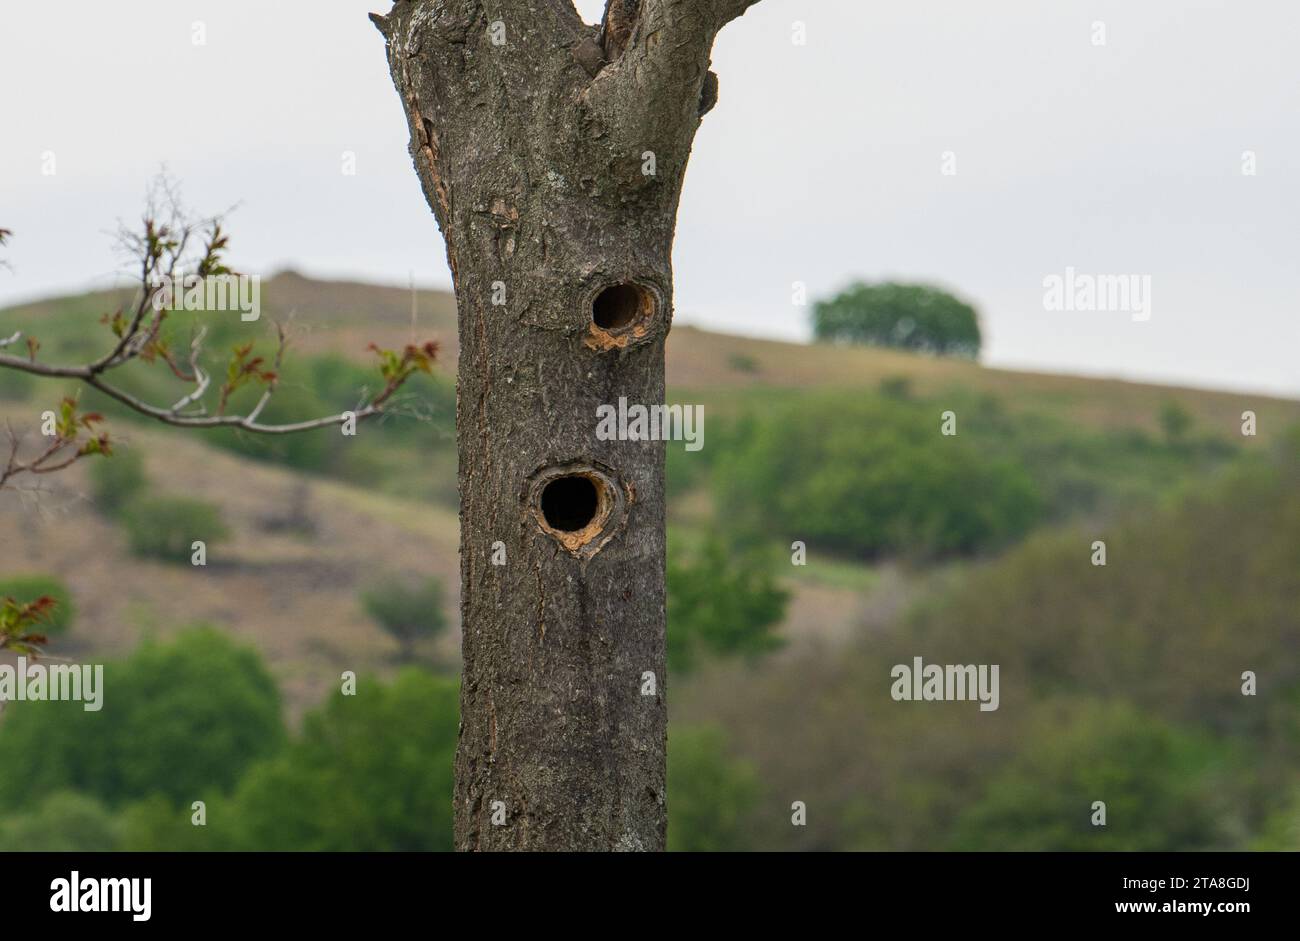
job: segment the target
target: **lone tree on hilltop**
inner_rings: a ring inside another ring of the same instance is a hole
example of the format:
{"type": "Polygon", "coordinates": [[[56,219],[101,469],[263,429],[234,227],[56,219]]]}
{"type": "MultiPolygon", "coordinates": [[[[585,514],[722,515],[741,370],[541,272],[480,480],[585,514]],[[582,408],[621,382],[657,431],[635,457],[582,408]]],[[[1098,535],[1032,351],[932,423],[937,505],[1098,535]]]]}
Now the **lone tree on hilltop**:
{"type": "Polygon", "coordinates": [[[877,284],[857,282],[834,297],[815,303],[813,313],[814,334],[817,339],[897,348],[918,352],[974,358],[980,351],[982,340],[977,312],[973,307],[946,291],[929,286],[888,282],[877,284]]]}

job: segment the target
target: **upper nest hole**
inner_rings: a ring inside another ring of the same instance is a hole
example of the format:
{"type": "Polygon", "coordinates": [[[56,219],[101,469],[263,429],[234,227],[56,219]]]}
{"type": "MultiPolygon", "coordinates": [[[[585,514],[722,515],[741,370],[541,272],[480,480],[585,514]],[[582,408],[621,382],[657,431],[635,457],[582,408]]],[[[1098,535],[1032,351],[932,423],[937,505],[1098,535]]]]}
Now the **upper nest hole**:
{"type": "Polygon", "coordinates": [[[653,310],[653,300],[646,289],[631,283],[621,283],[605,288],[594,299],[592,315],[594,324],[604,330],[615,330],[629,326],[639,319],[648,315],[653,310]]]}

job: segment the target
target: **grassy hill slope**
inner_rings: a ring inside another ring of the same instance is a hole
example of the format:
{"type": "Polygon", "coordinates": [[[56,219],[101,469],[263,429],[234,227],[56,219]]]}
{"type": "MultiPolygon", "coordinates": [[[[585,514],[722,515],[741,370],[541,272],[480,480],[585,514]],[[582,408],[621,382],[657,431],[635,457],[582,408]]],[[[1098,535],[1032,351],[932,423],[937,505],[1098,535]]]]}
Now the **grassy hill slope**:
{"type": "MultiPolygon", "coordinates": [[[[80,615],[65,652],[75,657],[122,653],[146,629],[165,634],[193,621],[210,621],[254,642],[267,655],[295,711],[320,699],[342,669],[388,669],[394,645],[365,617],[356,595],[367,582],[388,573],[437,573],[447,584],[447,614],[456,624],[457,548],[454,451],[447,400],[432,424],[411,423],[359,438],[370,450],[329,461],[312,452],[254,452],[249,441],[208,438],[113,414],[114,437],[145,454],[149,475],[166,492],[191,494],[218,505],[234,536],[204,570],[137,560],[126,551],[123,533],[89,508],[84,466],[44,482],[50,491],[40,496],[0,493],[0,575],[37,572],[59,575],[71,585],[80,615]],[[265,523],[305,480],[317,534],[308,539],[269,531],[265,523]]],[[[729,336],[679,325],[667,341],[670,399],[704,405],[715,435],[718,421],[813,396],[876,397],[889,384],[917,403],[996,403],[1011,416],[1040,415],[1056,424],[1117,434],[1129,430],[1158,435],[1160,409],[1173,402],[1220,439],[1234,438],[1244,408],[1259,413],[1261,447],[1268,447],[1283,426],[1300,421],[1300,402],[1231,393],[991,369],[976,364],[873,349],[794,344],[729,336]]],[[[302,392],[317,376],[314,365],[341,360],[370,367],[369,342],[398,346],[411,338],[412,293],[403,288],[313,280],[285,272],[264,283],[262,322],[245,328],[226,323],[223,339],[244,328],[265,337],[272,318],[294,323],[293,357],[305,369],[288,391],[302,392]]],[[[817,563],[796,570],[778,555],[777,572],[795,592],[783,631],[794,643],[782,657],[796,657],[806,649],[839,644],[894,619],[930,574],[895,565],[813,553],[817,563]]],[[[114,291],[34,302],[0,312],[0,333],[21,329],[41,339],[41,358],[54,361],[85,357],[103,349],[108,335],[98,317],[125,300],[114,291]]],[[[675,545],[691,546],[713,530],[718,519],[710,479],[711,456],[728,445],[713,436],[703,453],[670,455],[670,475],[679,481],[669,507],[675,545]]],[[[445,353],[439,382],[448,385],[456,351],[454,302],[445,292],[421,291],[416,293],[416,337],[437,336],[445,353]]],[[[0,416],[28,429],[59,394],[58,386],[0,374],[0,416]]],[[[430,655],[453,667],[459,638],[453,630],[430,655]]],[[[141,366],[140,383],[161,381],[156,374],[141,366]]]]}

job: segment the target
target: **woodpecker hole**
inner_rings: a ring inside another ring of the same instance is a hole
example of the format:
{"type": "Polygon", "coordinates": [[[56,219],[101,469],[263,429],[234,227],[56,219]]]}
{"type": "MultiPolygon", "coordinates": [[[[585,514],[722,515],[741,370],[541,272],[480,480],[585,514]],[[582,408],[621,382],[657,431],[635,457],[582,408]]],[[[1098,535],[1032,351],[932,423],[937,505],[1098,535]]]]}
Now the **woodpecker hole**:
{"type": "Polygon", "coordinates": [[[582,558],[590,558],[608,541],[621,525],[632,491],[618,483],[612,471],[583,461],[543,468],[530,477],[525,492],[525,500],[540,530],[558,542],[568,551],[582,558]]]}
{"type": "Polygon", "coordinates": [[[601,291],[593,301],[593,321],[600,328],[611,331],[623,328],[631,324],[643,313],[643,309],[649,306],[648,292],[632,284],[625,283],[611,286],[601,291]]]}
{"type": "Polygon", "coordinates": [[[595,349],[606,350],[624,347],[647,336],[658,307],[658,294],[650,287],[637,282],[628,281],[605,286],[591,297],[591,324],[587,344],[595,349]]]}
{"type": "Polygon", "coordinates": [[[558,477],[544,487],[541,498],[542,515],[548,526],[560,532],[570,533],[579,532],[588,526],[596,516],[599,508],[599,497],[596,486],[591,478],[579,475],[558,477]]]}

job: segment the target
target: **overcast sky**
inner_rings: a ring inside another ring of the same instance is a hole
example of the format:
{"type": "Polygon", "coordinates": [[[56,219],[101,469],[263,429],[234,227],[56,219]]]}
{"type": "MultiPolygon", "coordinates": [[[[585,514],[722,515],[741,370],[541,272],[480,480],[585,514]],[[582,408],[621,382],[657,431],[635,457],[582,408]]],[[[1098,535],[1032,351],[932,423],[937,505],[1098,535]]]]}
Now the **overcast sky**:
{"type": "MultiPolygon", "coordinates": [[[[726,331],[806,338],[809,308],[792,305],[792,283],[803,282],[814,299],[856,278],[925,280],[948,286],[975,304],[983,315],[987,363],[1300,395],[1300,54],[1300,5],[1291,0],[764,0],[720,35],[713,58],[722,94],[697,137],[683,197],[675,253],[677,318],[726,331]],[[1044,278],[1077,272],[1150,278],[1150,320],[1122,311],[1047,311],[1044,278]]],[[[207,213],[242,204],[231,218],[232,260],[242,270],[267,274],[286,266],[319,276],[449,286],[443,246],[408,159],[406,125],[387,73],[381,38],[364,14],[389,8],[387,0],[65,0],[57,5],[4,3],[0,22],[0,225],[14,230],[9,272],[0,272],[0,303],[111,283],[120,262],[106,234],[118,220],[137,217],[147,183],[163,163],[181,181],[187,203],[207,213]],[[341,172],[347,151],[355,153],[356,175],[341,172]],[[195,22],[203,24],[206,44],[194,45],[195,22]]],[[[598,19],[601,0],[579,0],[587,21],[598,19]]]]}

